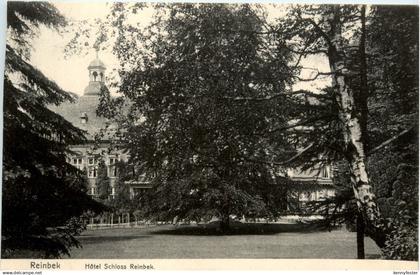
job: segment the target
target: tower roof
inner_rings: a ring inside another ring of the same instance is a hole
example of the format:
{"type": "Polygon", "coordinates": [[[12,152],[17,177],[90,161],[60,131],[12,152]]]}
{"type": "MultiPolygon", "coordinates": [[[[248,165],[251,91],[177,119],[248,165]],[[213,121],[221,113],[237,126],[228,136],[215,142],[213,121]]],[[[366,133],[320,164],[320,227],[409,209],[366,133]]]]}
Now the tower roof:
{"type": "Polygon", "coordinates": [[[90,63],[88,67],[88,69],[101,68],[105,69],[105,65],[98,57],[96,58],[92,61],[90,63]]]}
{"type": "Polygon", "coordinates": [[[92,69],[99,68],[105,69],[106,68],[104,63],[99,59],[98,54],[98,48],[96,51],[96,58],[92,61],[90,63],[88,67],[88,69],[92,69]]]}

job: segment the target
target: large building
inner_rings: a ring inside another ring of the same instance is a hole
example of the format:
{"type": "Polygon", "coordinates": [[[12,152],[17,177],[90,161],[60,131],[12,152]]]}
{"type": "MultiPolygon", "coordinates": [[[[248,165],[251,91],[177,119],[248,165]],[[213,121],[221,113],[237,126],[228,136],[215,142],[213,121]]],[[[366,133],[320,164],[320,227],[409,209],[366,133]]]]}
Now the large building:
{"type": "MultiPolygon", "coordinates": [[[[89,183],[89,194],[95,197],[98,193],[97,179],[98,175],[98,167],[99,161],[104,161],[107,168],[108,177],[110,178],[110,184],[111,196],[114,196],[116,190],[115,186],[117,175],[115,164],[120,161],[128,161],[128,155],[122,151],[111,147],[109,139],[113,136],[112,132],[115,128],[104,118],[97,116],[96,111],[101,93],[101,89],[105,87],[105,74],[106,68],[103,62],[97,57],[88,65],[89,82],[82,96],[78,97],[73,103],[65,103],[55,107],[51,107],[52,110],[58,113],[75,126],[86,131],[87,143],[76,145],[71,145],[70,148],[73,153],[68,156],[68,161],[76,167],[82,170],[86,170],[89,183]],[[95,135],[100,135],[100,138],[95,141],[95,135]],[[108,130],[103,132],[104,127],[108,130]]],[[[329,166],[317,168],[309,172],[296,169],[288,169],[287,175],[296,183],[296,188],[291,188],[288,197],[294,204],[288,204],[288,209],[293,212],[293,210],[310,201],[318,201],[328,197],[334,196],[335,192],[333,185],[331,170],[329,166]]],[[[129,190],[131,197],[151,187],[150,183],[146,181],[131,180],[124,183],[129,186],[129,190]]]]}
{"type": "MultiPolygon", "coordinates": [[[[128,161],[128,155],[110,145],[110,139],[113,135],[114,125],[110,124],[108,120],[102,117],[97,116],[96,112],[99,102],[101,91],[105,86],[105,74],[106,68],[103,62],[97,57],[88,65],[89,82],[84,91],[84,94],[71,103],[67,102],[57,106],[51,107],[51,109],[61,115],[75,126],[85,131],[87,140],[84,144],[70,145],[69,148],[72,153],[68,155],[68,160],[71,164],[80,169],[86,171],[89,184],[88,189],[89,194],[95,197],[98,195],[98,189],[97,182],[99,161],[103,161],[106,166],[108,176],[110,180],[110,192],[111,196],[115,196],[117,173],[115,165],[118,161],[128,161]]],[[[149,188],[149,185],[144,185],[139,188],[149,188]]],[[[135,186],[130,188],[130,192],[134,192],[133,188],[138,188],[135,186]]]]}

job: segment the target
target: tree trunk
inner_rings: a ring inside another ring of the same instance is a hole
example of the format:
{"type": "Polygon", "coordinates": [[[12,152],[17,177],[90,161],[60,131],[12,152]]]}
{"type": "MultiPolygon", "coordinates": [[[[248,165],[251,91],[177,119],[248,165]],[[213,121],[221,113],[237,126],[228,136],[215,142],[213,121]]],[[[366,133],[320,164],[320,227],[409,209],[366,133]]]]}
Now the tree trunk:
{"type": "Polygon", "coordinates": [[[224,233],[228,232],[230,228],[229,219],[229,214],[223,214],[221,218],[220,225],[220,230],[224,233]]]}
{"type": "Polygon", "coordinates": [[[363,216],[362,213],[358,212],[357,217],[356,225],[357,231],[357,259],[365,259],[364,239],[364,233],[365,229],[363,216]]]}
{"type": "Polygon", "coordinates": [[[339,118],[341,123],[344,145],[344,154],[349,164],[352,186],[359,211],[362,213],[366,228],[379,247],[384,247],[384,236],[382,227],[380,223],[380,215],[375,196],[372,189],[367,172],[366,165],[366,160],[362,135],[362,116],[360,110],[356,105],[354,92],[350,88],[346,80],[347,69],[345,63],[344,54],[343,39],[341,31],[340,12],[340,5],[332,8],[330,31],[330,37],[328,55],[331,72],[333,73],[333,87],[335,88],[336,98],[339,108],[339,118]]]}
{"type": "Polygon", "coordinates": [[[360,109],[361,115],[362,141],[363,140],[365,152],[367,150],[366,146],[369,142],[369,138],[367,130],[368,114],[368,101],[369,91],[367,73],[366,48],[366,5],[362,5],[361,10],[361,36],[359,46],[360,85],[359,91],[356,97],[357,98],[356,103],[360,109]]]}

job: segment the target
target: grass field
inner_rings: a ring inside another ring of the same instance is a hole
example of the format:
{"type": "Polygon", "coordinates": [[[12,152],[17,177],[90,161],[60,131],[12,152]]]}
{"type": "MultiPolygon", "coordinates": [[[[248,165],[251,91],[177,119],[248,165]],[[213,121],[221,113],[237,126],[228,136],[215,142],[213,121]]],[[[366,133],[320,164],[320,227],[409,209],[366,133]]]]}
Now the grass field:
{"type": "MultiPolygon", "coordinates": [[[[356,258],[356,233],[341,229],[334,230],[330,232],[300,227],[295,225],[257,224],[234,227],[230,234],[221,234],[213,227],[163,225],[146,228],[130,228],[90,230],[84,232],[79,238],[83,246],[81,249],[72,249],[70,258],[81,259],[98,258],[109,259],[113,258],[118,259],[152,258],[163,259],[192,258],[313,258],[350,259],[356,258]]],[[[366,258],[380,258],[380,250],[371,239],[365,238],[366,258]]]]}

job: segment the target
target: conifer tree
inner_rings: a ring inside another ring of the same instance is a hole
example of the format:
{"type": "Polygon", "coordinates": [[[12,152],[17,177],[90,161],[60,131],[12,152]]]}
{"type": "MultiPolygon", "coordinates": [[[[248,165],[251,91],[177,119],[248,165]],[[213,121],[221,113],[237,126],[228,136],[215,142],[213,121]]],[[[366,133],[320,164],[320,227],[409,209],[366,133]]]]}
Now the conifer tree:
{"type": "Polygon", "coordinates": [[[58,28],[65,25],[66,20],[53,5],[45,2],[22,2],[8,2],[7,9],[8,38],[6,48],[6,58],[4,84],[3,172],[2,207],[2,257],[12,256],[14,250],[31,250],[40,252],[41,257],[58,257],[63,254],[69,254],[70,247],[80,245],[74,236],[75,230],[74,218],[81,216],[87,210],[100,211],[102,207],[87,196],[83,174],[66,161],[67,145],[84,142],[84,133],[58,115],[47,108],[48,105],[57,105],[64,101],[73,100],[73,96],[60,88],[57,84],[47,78],[29,62],[31,40],[37,33],[37,26],[42,25],[53,28],[58,28]]]}

